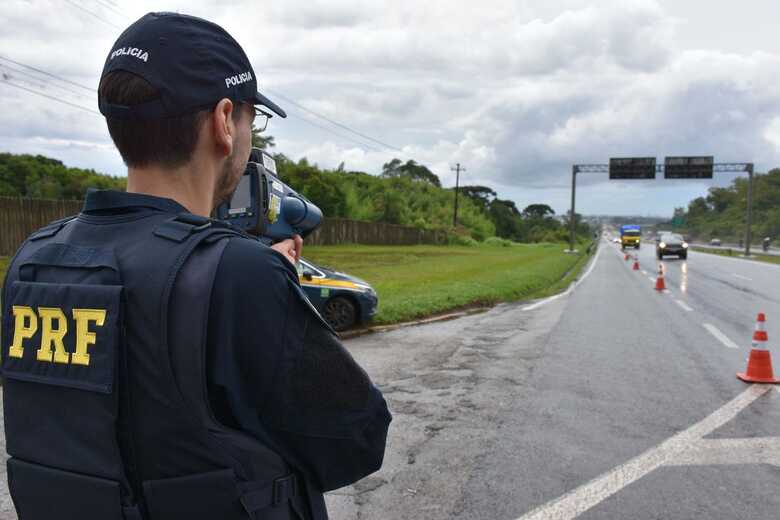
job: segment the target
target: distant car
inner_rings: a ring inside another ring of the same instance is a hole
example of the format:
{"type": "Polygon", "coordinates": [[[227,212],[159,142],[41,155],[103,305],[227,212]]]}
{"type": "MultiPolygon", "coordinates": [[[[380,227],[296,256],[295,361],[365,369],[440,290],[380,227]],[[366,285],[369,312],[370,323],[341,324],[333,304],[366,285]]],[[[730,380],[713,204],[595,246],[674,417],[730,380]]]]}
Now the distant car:
{"type": "Polygon", "coordinates": [[[687,259],[688,244],[681,235],[672,233],[662,234],[659,241],[656,245],[656,255],[659,260],[662,259],[666,255],[676,255],[681,259],[687,259]]]}
{"type": "Polygon", "coordinates": [[[368,322],[377,313],[378,297],[372,286],[363,280],[313,263],[301,258],[297,266],[300,284],[314,306],[336,331],[343,331],[355,325],[368,322]]]}
{"type": "Polygon", "coordinates": [[[621,239],[618,237],[614,237],[612,241],[615,243],[621,244],[619,243],[621,243],[621,239]]]}
{"type": "Polygon", "coordinates": [[[712,238],[710,241],[710,245],[715,246],[721,246],[721,240],[718,238],[712,238]]]}

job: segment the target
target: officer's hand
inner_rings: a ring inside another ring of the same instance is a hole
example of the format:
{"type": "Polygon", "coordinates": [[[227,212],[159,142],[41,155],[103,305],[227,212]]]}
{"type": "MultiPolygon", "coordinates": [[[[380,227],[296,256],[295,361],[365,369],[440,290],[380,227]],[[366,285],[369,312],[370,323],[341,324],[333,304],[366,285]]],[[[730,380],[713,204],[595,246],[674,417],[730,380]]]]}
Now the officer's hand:
{"type": "Polygon", "coordinates": [[[302,250],[303,239],[298,235],[294,235],[293,238],[283,240],[272,245],[271,247],[283,255],[295,266],[300,258],[302,250]]]}

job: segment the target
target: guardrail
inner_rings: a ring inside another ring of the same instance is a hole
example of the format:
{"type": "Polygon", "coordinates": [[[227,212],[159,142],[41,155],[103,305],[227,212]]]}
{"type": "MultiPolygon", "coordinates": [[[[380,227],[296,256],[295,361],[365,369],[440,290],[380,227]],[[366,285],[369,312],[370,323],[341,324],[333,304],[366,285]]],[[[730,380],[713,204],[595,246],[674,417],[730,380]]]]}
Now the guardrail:
{"type": "MultiPolygon", "coordinates": [[[[695,248],[715,250],[726,252],[729,256],[736,255],[740,255],[744,253],[744,246],[732,245],[724,245],[718,246],[707,244],[695,243],[691,243],[691,246],[695,248]]],[[[771,256],[780,256],[780,251],[776,248],[770,247],[768,251],[763,251],[763,250],[760,244],[756,245],[750,245],[752,254],[771,256]]]]}

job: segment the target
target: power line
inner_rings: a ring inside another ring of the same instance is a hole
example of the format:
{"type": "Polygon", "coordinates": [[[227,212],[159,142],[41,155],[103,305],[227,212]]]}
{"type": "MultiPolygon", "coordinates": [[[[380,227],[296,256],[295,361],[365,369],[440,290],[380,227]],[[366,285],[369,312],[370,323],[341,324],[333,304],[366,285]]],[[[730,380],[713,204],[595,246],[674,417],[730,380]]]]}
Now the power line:
{"type": "Polygon", "coordinates": [[[65,0],[66,2],[79,9],[89,14],[95,18],[116,29],[122,30],[122,28],[116,25],[97,14],[76,3],[71,0],[65,0]]]}
{"type": "Polygon", "coordinates": [[[363,142],[357,140],[349,136],[339,133],[330,128],[328,128],[300,115],[291,112],[292,113],[287,114],[306,123],[310,125],[337,136],[359,145],[359,146],[367,148],[372,151],[379,152],[383,152],[383,150],[363,142]]]}
{"type": "Polygon", "coordinates": [[[327,121],[330,123],[361,137],[376,143],[382,146],[399,152],[404,152],[400,148],[390,145],[353,129],[328,117],[318,113],[273,90],[266,88],[267,91],[273,93],[273,95],[290,103],[302,110],[327,121]]]}
{"type": "MultiPolygon", "coordinates": [[[[86,107],[63,100],[23,86],[17,84],[10,81],[8,77],[3,77],[3,83],[26,91],[66,105],[88,111],[94,114],[103,116],[100,113],[86,107]]],[[[360,146],[369,148],[371,151],[380,152],[383,151],[365,143],[356,140],[346,135],[341,134],[297,114],[291,113],[291,116],[313,126],[359,145],[360,146]]],[[[0,64],[0,67],[8,67],[6,66],[0,64]]]]}
{"type": "MultiPolygon", "coordinates": [[[[274,94],[277,97],[283,99],[303,111],[313,115],[364,139],[368,140],[381,146],[404,154],[402,149],[374,138],[368,135],[353,129],[346,125],[308,108],[292,99],[282,94],[271,89],[264,89],[274,94]]],[[[74,85],[88,90],[91,92],[96,92],[94,88],[84,86],[66,79],[25,64],[0,56],[0,59],[22,66],[51,77],[74,85]]],[[[301,116],[300,119],[322,130],[338,136],[377,152],[381,151],[374,146],[367,143],[360,142],[325,127],[317,124],[301,116]]],[[[75,3],[71,0],[65,0],[70,4],[86,12],[100,20],[120,30],[123,29],[102,18],[98,15],[75,3]]]]}
{"type": "MultiPolygon", "coordinates": [[[[368,149],[368,150],[380,153],[384,151],[375,146],[358,140],[354,138],[336,131],[334,129],[326,127],[298,114],[290,113],[291,116],[319,129],[368,149]]],[[[303,111],[311,113],[323,119],[352,133],[378,143],[383,146],[403,153],[403,151],[395,147],[386,144],[351,129],[345,125],[332,120],[309,109],[289,98],[278,93],[274,92],[274,95],[284,99],[303,111]]],[[[97,92],[95,88],[86,86],[26,64],[1,56],[0,60],[4,60],[29,69],[57,80],[82,88],[94,94],[97,92]]],[[[75,107],[84,109],[96,114],[100,115],[100,113],[79,105],[72,104],[28,89],[24,89],[33,93],[56,100],[75,107]]],[[[24,88],[14,84],[11,84],[20,88],[24,88]]]]}
{"type": "MultiPolygon", "coordinates": [[[[383,147],[402,153],[404,153],[402,149],[374,138],[368,135],[353,129],[346,125],[308,108],[288,97],[271,89],[265,89],[282,99],[295,106],[301,110],[311,114],[364,139],[366,139],[383,147]]],[[[71,5],[89,14],[99,20],[117,29],[121,30],[123,29],[71,0],[65,0],[71,5]]],[[[380,151],[373,146],[350,139],[327,128],[316,124],[311,121],[301,117],[301,119],[323,130],[347,139],[360,145],[372,149],[376,151],[380,151]]],[[[105,0],[94,0],[128,19],[130,17],[105,4],[110,3],[116,6],[116,2],[105,0]]],[[[11,60],[7,60],[20,65],[21,65],[69,83],[76,84],[70,81],[11,60]]],[[[95,89],[75,84],[78,86],[94,91],[95,89]]],[[[8,59],[1,56],[0,59],[8,59]]]]}
{"type": "MultiPolygon", "coordinates": [[[[0,63],[0,69],[4,69],[8,71],[28,77],[38,82],[46,82],[47,80],[33,74],[28,73],[23,70],[15,68],[3,63],[0,63]]],[[[47,83],[56,88],[58,88],[70,93],[80,98],[84,99],[85,97],[82,93],[59,84],[53,82],[47,83]]],[[[36,86],[38,86],[45,89],[46,85],[45,83],[41,83],[36,86]]],[[[16,79],[8,74],[4,73],[4,75],[8,75],[12,79],[16,79]]]]}
{"type": "Polygon", "coordinates": [[[36,91],[11,82],[6,79],[1,83],[7,85],[12,86],[36,95],[47,98],[54,101],[68,105],[72,107],[80,109],[97,115],[102,116],[99,112],[93,110],[86,107],[57,98],[53,96],[36,91]]]}
{"type": "Polygon", "coordinates": [[[50,73],[29,65],[22,63],[0,55],[0,60],[4,60],[37,72],[58,80],[59,80],[84,89],[93,93],[97,90],[92,87],[88,87],[59,76],[50,73]]]}
{"type": "MultiPolygon", "coordinates": [[[[382,152],[382,150],[372,145],[357,140],[347,135],[342,134],[330,128],[326,127],[297,114],[291,113],[290,115],[308,124],[331,134],[347,140],[360,146],[376,152],[382,152]]],[[[45,75],[57,80],[69,83],[84,89],[92,93],[96,93],[96,89],[68,80],[60,76],[55,75],[42,70],[11,59],[0,56],[0,60],[4,60],[29,69],[45,75]]]]}
{"type": "Polygon", "coordinates": [[[108,2],[105,0],[94,0],[94,1],[108,9],[119,15],[124,17],[129,18],[128,15],[120,11],[114,7],[108,2]]]}
{"type": "MultiPolygon", "coordinates": [[[[289,113],[292,117],[300,120],[305,123],[344,139],[375,152],[382,152],[382,150],[366,143],[357,140],[347,135],[342,134],[315,122],[307,118],[293,113],[289,113]]],[[[97,90],[70,81],[60,77],[30,66],[0,56],[0,59],[4,59],[11,62],[31,69],[61,81],[66,81],[89,91],[94,94],[97,90]]],[[[79,105],[72,104],[27,88],[5,81],[9,84],[28,91],[69,105],[88,110],[93,113],[100,115],[99,113],[79,105]]],[[[7,67],[10,69],[7,65],[0,64],[0,67],[7,67]]],[[[31,74],[30,77],[41,80],[31,74]]],[[[61,88],[60,85],[52,84],[61,88]]]]}
{"type": "MultiPolygon", "coordinates": [[[[372,151],[381,152],[383,151],[365,143],[359,141],[346,135],[341,134],[297,114],[291,113],[291,116],[313,126],[337,136],[350,141],[364,147],[369,147],[372,151]]],[[[82,109],[98,115],[102,115],[100,113],[82,106],[68,102],[63,100],[17,84],[10,81],[5,76],[2,81],[7,84],[21,89],[26,91],[73,107],[82,109]]],[[[7,67],[9,66],[0,64],[0,67],[7,67]]],[[[32,78],[38,79],[31,75],[32,78]]]]}

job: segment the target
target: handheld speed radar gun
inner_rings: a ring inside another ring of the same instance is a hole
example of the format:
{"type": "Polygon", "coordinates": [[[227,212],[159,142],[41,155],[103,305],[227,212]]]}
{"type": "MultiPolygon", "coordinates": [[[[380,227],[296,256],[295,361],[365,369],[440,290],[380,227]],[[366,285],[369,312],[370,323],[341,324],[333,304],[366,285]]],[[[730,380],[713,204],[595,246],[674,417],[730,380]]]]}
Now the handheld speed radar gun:
{"type": "Polygon", "coordinates": [[[322,220],[322,212],[317,206],[282,182],[277,174],[275,161],[272,156],[258,148],[253,148],[246,169],[235,191],[229,200],[217,208],[217,218],[227,222],[251,234],[258,236],[264,242],[269,244],[289,238],[296,234],[304,238],[318,228],[322,220]]]}

